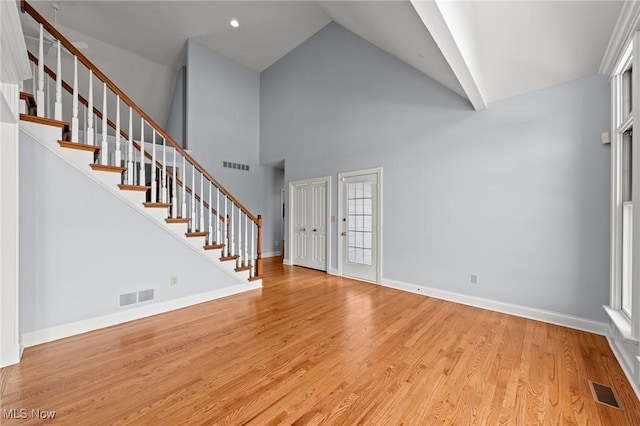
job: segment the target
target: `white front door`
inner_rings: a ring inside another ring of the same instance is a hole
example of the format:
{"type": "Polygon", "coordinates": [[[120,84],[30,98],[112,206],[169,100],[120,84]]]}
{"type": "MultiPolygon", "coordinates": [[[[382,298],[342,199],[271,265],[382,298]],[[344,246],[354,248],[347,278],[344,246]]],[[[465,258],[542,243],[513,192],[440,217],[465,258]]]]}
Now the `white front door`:
{"type": "Polygon", "coordinates": [[[327,270],[326,242],[327,234],[327,182],[309,182],[292,184],[293,194],[293,213],[292,217],[293,225],[292,229],[293,233],[293,264],[325,271],[327,270]]]}
{"type": "Polygon", "coordinates": [[[346,176],[341,174],[340,179],[341,191],[340,189],[341,205],[340,219],[341,269],[342,275],[373,282],[379,282],[379,228],[378,224],[379,218],[379,190],[378,179],[379,173],[371,173],[367,174],[346,176]]]}

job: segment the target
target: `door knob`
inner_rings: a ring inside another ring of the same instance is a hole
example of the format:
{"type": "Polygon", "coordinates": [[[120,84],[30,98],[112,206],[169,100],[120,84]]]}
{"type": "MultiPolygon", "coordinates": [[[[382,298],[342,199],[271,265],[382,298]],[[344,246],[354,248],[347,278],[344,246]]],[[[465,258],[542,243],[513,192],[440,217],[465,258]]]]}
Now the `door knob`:
{"type": "Polygon", "coordinates": [[[301,232],[305,232],[306,230],[306,228],[301,228],[301,232]]]}
{"type": "Polygon", "coordinates": [[[317,229],[313,229],[313,232],[317,232],[317,229]]]}
{"type": "Polygon", "coordinates": [[[341,234],[342,236],[346,236],[346,232],[342,232],[341,234]]]}

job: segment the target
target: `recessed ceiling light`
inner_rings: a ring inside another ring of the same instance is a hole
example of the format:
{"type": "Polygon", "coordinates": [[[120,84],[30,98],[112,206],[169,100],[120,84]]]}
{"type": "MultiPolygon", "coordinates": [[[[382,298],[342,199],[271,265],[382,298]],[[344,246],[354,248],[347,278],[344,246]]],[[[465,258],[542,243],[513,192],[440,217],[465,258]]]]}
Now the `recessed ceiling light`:
{"type": "Polygon", "coordinates": [[[239,27],[239,23],[238,20],[234,19],[233,18],[230,22],[230,25],[234,28],[235,28],[239,27]]]}

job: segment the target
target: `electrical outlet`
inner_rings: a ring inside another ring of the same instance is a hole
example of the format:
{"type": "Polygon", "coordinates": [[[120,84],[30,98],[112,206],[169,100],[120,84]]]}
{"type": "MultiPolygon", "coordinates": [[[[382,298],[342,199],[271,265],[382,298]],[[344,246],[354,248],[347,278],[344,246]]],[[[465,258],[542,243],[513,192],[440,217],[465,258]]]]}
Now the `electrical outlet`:
{"type": "Polygon", "coordinates": [[[470,283],[474,285],[478,285],[478,275],[476,274],[471,274],[470,279],[470,283]]]}
{"type": "Polygon", "coordinates": [[[171,286],[175,286],[178,285],[178,277],[176,276],[172,276],[171,279],[171,286]]]}

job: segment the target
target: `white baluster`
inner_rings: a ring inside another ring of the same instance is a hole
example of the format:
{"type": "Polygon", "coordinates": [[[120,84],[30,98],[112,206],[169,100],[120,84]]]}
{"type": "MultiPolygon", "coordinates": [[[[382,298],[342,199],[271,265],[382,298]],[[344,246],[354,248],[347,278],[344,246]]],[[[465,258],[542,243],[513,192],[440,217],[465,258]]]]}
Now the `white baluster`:
{"type": "Polygon", "coordinates": [[[116,119],[115,142],[115,156],[114,165],[121,168],[122,162],[121,164],[122,159],[121,148],[121,136],[120,131],[121,133],[120,110],[120,100],[119,95],[116,95],[116,119]]]}
{"type": "Polygon", "coordinates": [[[79,132],[78,107],[78,86],[77,63],[77,58],[74,54],[74,66],[73,89],[72,111],[71,128],[71,142],[79,142],[78,136],[79,132]]]}
{"type": "Polygon", "coordinates": [[[191,195],[192,193],[191,202],[191,220],[192,225],[191,230],[192,232],[196,230],[197,228],[196,220],[197,218],[196,213],[195,184],[195,168],[192,164],[192,178],[191,195]]]}
{"type": "Polygon", "coordinates": [[[187,197],[186,186],[186,163],[185,158],[183,155],[182,170],[182,207],[181,214],[183,218],[187,218],[188,217],[187,210],[187,206],[186,201],[187,197]]]}
{"type": "Polygon", "coordinates": [[[56,98],[54,112],[54,116],[55,120],[62,120],[62,79],[61,75],[62,71],[61,68],[61,45],[58,39],[57,48],[57,60],[56,83],[56,98]]]}
{"type": "Polygon", "coordinates": [[[107,85],[105,82],[103,85],[103,91],[102,126],[102,132],[101,155],[101,165],[108,165],[108,155],[107,128],[107,85]]]}
{"type": "Polygon", "coordinates": [[[220,223],[220,211],[219,207],[220,203],[220,191],[218,187],[216,187],[216,231],[215,240],[217,244],[221,244],[222,238],[221,240],[220,223]]]}
{"type": "MultiPolygon", "coordinates": [[[[161,179],[161,199],[163,203],[168,203],[167,184],[167,173],[166,166],[167,162],[166,157],[166,140],[163,136],[163,143],[162,147],[163,151],[163,160],[161,179]]],[[[174,157],[174,171],[173,175],[175,181],[175,154],[174,157]]],[[[175,204],[173,204],[172,212],[175,210],[175,204]]]]}
{"type": "Polygon", "coordinates": [[[199,227],[199,231],[204,231],[204,196],[205,196],[203,184],[204,180],[203,179],[203,175],[204,174],[200,173],[200,178],[201,176],[200,183],[200,206],[199,227]]]}
{"type": "Polygon", "coordinates": [[[207,241],[208,239],[209,244],[212,244],[214,235],[213,234],[212,210],[212,186],[211,181],[207,180],[209,192],[209,197],[208,206],[209,204],[208,213],[208,236],[207,241]]]}
{"type": "Polygon", "coordinates": [[[145,155],[145,144],[144,133],[145,123],[143,118],[141,118],[141,127],[140,150],[140,170],[138,182],[138,186],[145,186],[146,184],[145,168],[146,164],[145,155]]]}
{"type": "Polygon", "coordinates": [[[230,239],[230,249],[231,255],[235,255],[237,254],[236,250],[235,239],[235,233],[233,215],[234,217],[234,205],[232,201],[231,206],[231,211],[230,218],[231,222],[229,239],[230,239]]]}
{"type": "Polygon", "coordinates": [[[37,95],[38,75],[37,68],[36,64],[32,62],[32,87],[31,85],[32,93],[34,99],[37,99],[37,95]]]}
{"type": "Polygon", "coordinates": [[[157,202],[157,196],[156,192],[157,188],[156,175],[156,133],[155,128],[152,127],[152,144],[151,177],[151,202],[153,203],[157,202]]]}
{"type": "Polygon", "coordinates": [[[175,218],[177,217],[177,210],[178,206],[177,201],[177,179],[178,177],[176,163],[177,165],[176,158],[177,154],[176,151],[177,151],[174,147],[174,155],[172,171],[173,171],[172,186],[172,217],[175,218]]]}
{"type": "Polygon", "coordinates": [[[45,117],[45,108],[44,79],[44,64],[43,41],[43,27],[40,23],[39,42],[38,72],[38,80],[36,100],[37,104],[37,117],[45,117]]]}
{"type": "Polygon", "coordinates": [[[94,145],[94,131],[93,127],[94,121],[94,115],[93,108],[94,110],[93,101],[93,77],[92,70],[89,70],[89,86],[87,116],[86,143],[89,145],[94,145]]]}
{"type": "Polygon", "coordinates": [[[242,216],[241,218],[242,213],[241,209],[238,205],[238,231],[237,240],[238,250],[237,254],[238,254],[237,262],[237,266],[242,266],[243,251],[242,238],[242,216]]]}
{"type": "Polygon", "coordinates": [[[244,259],[243,266],[247,266],[249,263],[248,258],[249,260],[248,231],[247,216],[248,215],[244,214],[244,237],[245,239],[244,244],[245,250],[244,255],[245,253],[244,259]]]}
{"type": "Polygon", "coordinates": [[[223,233],[223,240],[225,256],[229,257],[230,253],[230,243],[228,233],[228,229],[227,225],[228,221],[227,210],[227,198],[225,193],[224,195],[224,214],[222,227],[223,233]]]}
{"type": "Polygon", "coordinates": [[[132,109],[130,106],[129,123],[129,135],[128,133],[129,139],[128,143],[127,174],[127,185],[133,185],[133,181],[135,170],[134,171],[133,154],[133,140],[132,117],[132,109]]]}

